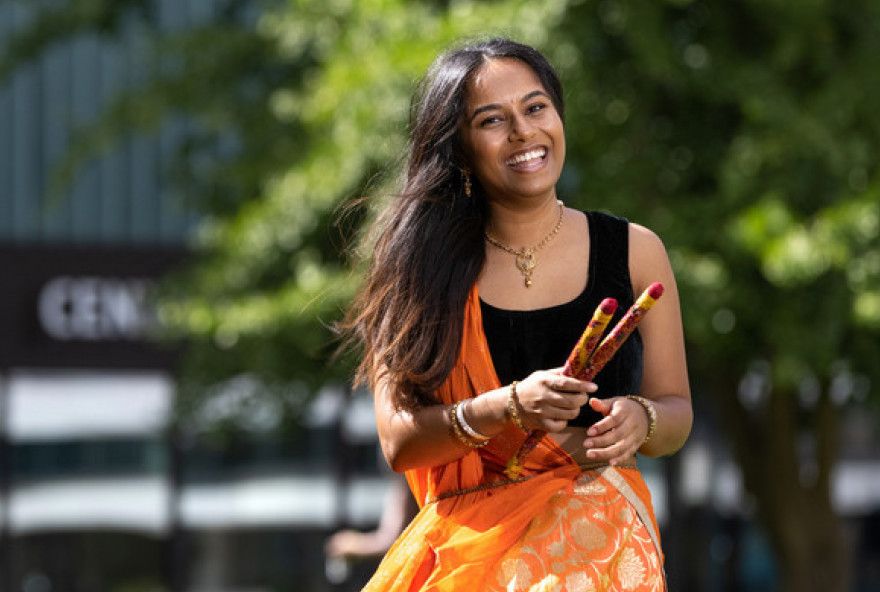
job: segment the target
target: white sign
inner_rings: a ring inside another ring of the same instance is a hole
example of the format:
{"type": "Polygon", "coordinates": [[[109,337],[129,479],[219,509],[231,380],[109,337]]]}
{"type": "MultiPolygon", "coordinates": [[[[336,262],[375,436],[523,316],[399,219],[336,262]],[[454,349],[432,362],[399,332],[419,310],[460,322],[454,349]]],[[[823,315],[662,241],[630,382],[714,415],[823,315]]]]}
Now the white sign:
{"type": "Polygon", "coordinates": [[[43,286],[39,294],[38,315],[41,327],[49,336],[62,341],[77,340],[98,341],[140,340],[155,322],[154,312],[147,300],[147,293],[154,283],[150,280],[133,278],[80,277],[62,276],[51,280],[43,286]]]}

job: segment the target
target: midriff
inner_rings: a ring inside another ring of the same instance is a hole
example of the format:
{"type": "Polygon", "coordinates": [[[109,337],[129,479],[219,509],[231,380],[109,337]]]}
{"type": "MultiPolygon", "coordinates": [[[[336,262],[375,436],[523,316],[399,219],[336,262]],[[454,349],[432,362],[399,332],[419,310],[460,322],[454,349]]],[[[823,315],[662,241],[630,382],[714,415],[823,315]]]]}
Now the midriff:
{"type": "MultiPolygon", "coordinates": [[[[569,427],[560,432],[549,434],[559,446],[565,450],[580,466],[597,462],[593,459],[589,459],[584,448],[583,443],[587,438],[586,429],[579,427],[569,427]]],[[[631,457],[627,462],[632,461],[631,457]]]]}

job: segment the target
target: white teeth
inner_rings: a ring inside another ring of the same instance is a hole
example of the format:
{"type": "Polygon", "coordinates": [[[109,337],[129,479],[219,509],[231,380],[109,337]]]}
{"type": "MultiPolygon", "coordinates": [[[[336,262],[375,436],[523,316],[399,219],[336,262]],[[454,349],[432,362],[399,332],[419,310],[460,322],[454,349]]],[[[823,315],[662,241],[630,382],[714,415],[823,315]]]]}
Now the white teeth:
{"type": "Polygon", "coordinates": [[[546,149],[540,148],[513,157],[507,160],[507,164],[514,165],[522,163],[531,160],[539,158],[543,158],[546,154],[546,149]]]}

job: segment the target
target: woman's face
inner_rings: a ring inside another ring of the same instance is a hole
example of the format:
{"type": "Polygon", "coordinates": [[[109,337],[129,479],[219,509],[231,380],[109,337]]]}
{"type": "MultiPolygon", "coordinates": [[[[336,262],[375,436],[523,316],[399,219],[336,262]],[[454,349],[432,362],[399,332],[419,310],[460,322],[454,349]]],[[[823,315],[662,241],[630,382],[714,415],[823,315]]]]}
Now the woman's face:
{"type": "Polygon", "coordinates": [[[491,200],[555,197],[555,186],[561,173],[565,154],[565,141],[562,121],[549,96],[534,71],[527,64],[515,59],[503,58],[488,61],[476,72],[467,88],[466,105],[460,130],[463,147],[473,175],[477,178],[491,200]]]}

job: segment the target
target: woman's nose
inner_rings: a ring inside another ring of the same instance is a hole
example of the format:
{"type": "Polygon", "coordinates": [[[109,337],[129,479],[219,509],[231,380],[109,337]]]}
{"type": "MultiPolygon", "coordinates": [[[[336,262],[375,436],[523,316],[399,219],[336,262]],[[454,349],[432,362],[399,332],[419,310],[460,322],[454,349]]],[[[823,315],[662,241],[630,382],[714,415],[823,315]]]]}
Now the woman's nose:
{"type": "Polygon", "coordinates": [[[536,130],[532,124],[524,116],[519,115],[511,118],[511,127],[509,135],[509,141],[526,140],[534,136],[536,130]]]}

